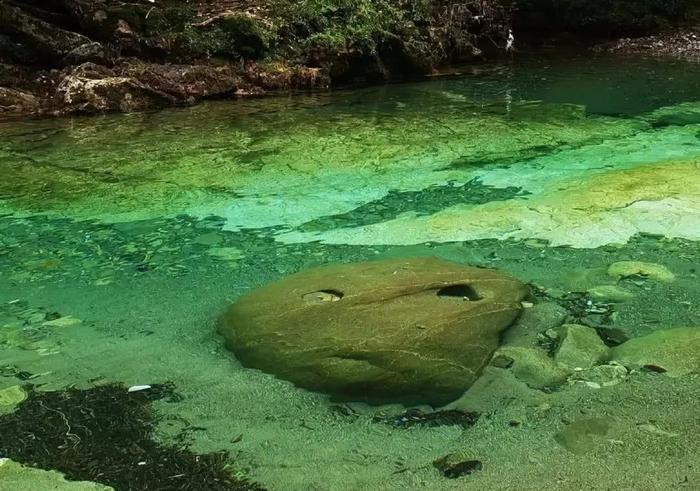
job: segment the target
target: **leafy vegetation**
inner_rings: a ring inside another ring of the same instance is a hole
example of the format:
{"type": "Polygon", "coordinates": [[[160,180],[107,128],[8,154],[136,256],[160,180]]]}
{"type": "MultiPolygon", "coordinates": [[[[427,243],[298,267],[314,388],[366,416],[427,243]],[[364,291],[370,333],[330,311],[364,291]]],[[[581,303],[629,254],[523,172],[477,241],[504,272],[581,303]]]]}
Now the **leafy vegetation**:
{"type": "Polygon", "coordinates": [[[274,11],[281,44],[295,50],[299,53],[309,50],[324,49],[335,51],[350,51],[357,50],[374,54],[383,43],[397,39],[414,42],[426,34],[422,29],[429,25],[432,15],[432,2],[428,0],[407,1],[373,0],[275,0],[274,11]]]}

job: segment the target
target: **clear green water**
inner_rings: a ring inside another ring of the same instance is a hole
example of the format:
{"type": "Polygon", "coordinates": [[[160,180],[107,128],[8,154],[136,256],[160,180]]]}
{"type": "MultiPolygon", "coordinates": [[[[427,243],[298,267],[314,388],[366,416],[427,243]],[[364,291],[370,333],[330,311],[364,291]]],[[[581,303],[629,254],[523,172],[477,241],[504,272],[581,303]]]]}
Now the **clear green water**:
{"type": "Polygon", "coordinates": [[[700,79],[700,65],[666,60],[576,57],[536,58],[470,69],[462,78],[306,96],[217,103],[152,113],[86,118],[0,122],[0,368],[0,389],[22,383],[12,375],[17,370],[31,372],[44,390],[114,381],[129,385],[173,381],[184,400],[157,406],[167,418],[158,431],[166,441],[188,426],[204,428],[190,434],[195,450],[231,450],[242,473],[273,489],[670,489],[688,479],[698,485],[698,378],[633,374],[620,384],[599,389],[573,383],[553,392],[539,391],[494,371],[455,405],[489,414],[468,430],[453,426],[403,430],[372,422],[373,415],[401,411],[398,407],[337,406],[322,395],[304,391],[271,376],[239,366],[214,333],[215,320],[225,307],[246,291],[299,270],[323,264],[400,256],[434,255],[466,264],[499,268],[540,287],[555,301],[612,281],[604,271],[615,261],[636,260],[662,264],[677,276],[673,283],[636,279],[622,281],[634,299],[614,306],[608,324],[631,338],[669,327],[700,326],[700,79]],[[430,463],[447,453],[466,450],[485,463],[482,471],[458,480],[443,479],[430,463]],[[46,312],[79,319],[63,327],[44,325],[46,312]],[[575,422],[604,419],[604,432],[575,422]],[[567,428],[581,428],[581,432],[561,438],[567,428]],[[566,447],[567,438],[584,443],[566,447]]]}

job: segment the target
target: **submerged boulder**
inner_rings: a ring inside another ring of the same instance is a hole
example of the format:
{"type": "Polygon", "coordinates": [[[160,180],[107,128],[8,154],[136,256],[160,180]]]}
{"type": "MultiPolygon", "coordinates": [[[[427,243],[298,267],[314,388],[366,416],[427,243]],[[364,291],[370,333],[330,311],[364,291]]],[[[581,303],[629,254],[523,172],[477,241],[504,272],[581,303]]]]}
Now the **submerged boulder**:
{"type": "Polygon", "coordinates": [[[588,326],[572,324],[568,324],[561,327],[560,332],[560,338],[561,340],[554,357],[557,362],[572,368],[584,369],[588,369],[605,361],[609,358],[609,350],[595,330],[588,326]]]}
{"type": "Polygon", "coordinates": [[[660,371],[672,377],[677,377],[700,371],[700,327],[684,327],[659,330],[648,335],[632,339],[612,349],[613,359],[622,364],[631,368],[652,367],[656,371],[660,371]]]}
{"type": "Polygon", "coordinates": [[[518,280],[492,270],[467,267],[433,258],[414,258],[319,267],[298,273],[247,294],[230,307],[221,320],[219,331],[226,339],[227,345],[244,365],[266,371],[308,389],[330,393],[343,399],[384,400],[442,403],[458,397],[476,380],[498,346],[500,333],[513,323],[521,311],[521,302],[528,292],[527,287],[518,280]]]}
{"type": "Polygon", "coordinates": [[[608,275],[619,280],[630,277],[640,276],[663,283],[669,283],[675,281],[675,275],[663,265],[653,263],[637,261],[622,261],[611,264],[608,270],[608,275]]]}

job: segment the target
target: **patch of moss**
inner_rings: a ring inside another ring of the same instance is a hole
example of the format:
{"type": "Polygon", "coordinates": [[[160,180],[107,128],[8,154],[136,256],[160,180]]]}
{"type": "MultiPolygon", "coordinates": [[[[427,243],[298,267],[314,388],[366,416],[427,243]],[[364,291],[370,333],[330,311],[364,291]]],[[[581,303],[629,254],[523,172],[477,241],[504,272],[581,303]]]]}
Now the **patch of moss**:
{"type": "Polygon", "coordinates": [[[177,397],[169,385],[154,385],[150,389],[136,392],[128,392],[126,387],[119,385],[106,385],[83,390],[73,388],[63,391],[42,392],[31,391],[28,398],[12,413],[0,417],[0,454],[22,464],[47,470],[58,470],[71,480],[84,480],[102,483],[119,490],[174,489],[204,489],[214,491],[262,491],[261,486],[235,476],[228,468],[228,455],[224,453],[196,454],[188,449],[184,443],[179,447],[166,446],[154,440],[153,434],[158,418],[150,406],[153,401],[165,398],[176,403],[177,397]]]}

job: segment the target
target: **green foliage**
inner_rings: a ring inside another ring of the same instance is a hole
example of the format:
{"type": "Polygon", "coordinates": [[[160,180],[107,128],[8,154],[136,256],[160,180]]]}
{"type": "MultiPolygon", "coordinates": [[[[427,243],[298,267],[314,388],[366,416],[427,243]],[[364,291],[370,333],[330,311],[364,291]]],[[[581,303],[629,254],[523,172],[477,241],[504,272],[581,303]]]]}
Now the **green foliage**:
{"type": "Polygon", "coordinates": [[[223,18],[206,27],[187,26],[183,32],[187,42],[192,51],[208,56],[241,57],[248,59],[259,59],[267,53],[271,40],[271,34],[259,20],[244,14],[223,18]]]}
{"type": "Polygon", "coordinates": [[[280,45],[299,53],[316,49],[326,50],[334,52],[353,51],[375,54],[383,42],[399,39],[406,43],[414,42],[425,34],[419,27],[428,23],[431,17],[432,2],[428,0],[406,1],[372,0],[274,0],[274,12],[280,45]]]}

